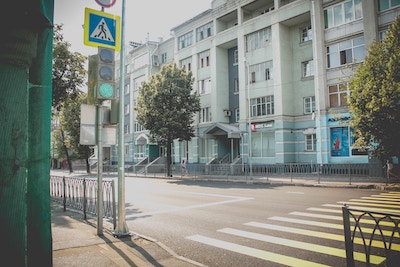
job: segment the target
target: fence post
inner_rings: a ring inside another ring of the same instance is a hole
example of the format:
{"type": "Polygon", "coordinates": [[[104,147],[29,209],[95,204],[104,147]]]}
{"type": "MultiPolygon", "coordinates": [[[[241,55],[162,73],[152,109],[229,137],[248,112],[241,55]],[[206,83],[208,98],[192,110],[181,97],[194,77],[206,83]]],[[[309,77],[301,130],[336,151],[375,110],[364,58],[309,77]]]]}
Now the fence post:
{"type": "Polygon", "coordinates": [[[349,181],[349,185],[353,184],[352,183],[351,169],[351,165],[352,164],[348,163],[348,167],[349,181]]]}
{"type": "Polygon", "coordinates": [[[116,223],[117,225],[116,218],[116,209],[115,192],[115,182],[113,179],[111,184],[112,190],[112,200],[113,216],[112,214],[113,218],[113,228],[115,231],[116,227],[116,223]]]}
{"type": "Polygon", "coordinates": [[[66,183],[65,176],[63,176],[63,210],[66,211],[66,183]]]}
{"type": "Polygon", "coordinates": [[[293,171],[292,173],[293,169],[292,171],[293,167],[293,163],[289,163],[289,169],[291,180],[291,184],[293,181],[293,171]]]}
{"type": "Polygon", "coordinates": [[[87,203],[86,188],[86,180],[84,177],[83,182],[83,206],[84,220],[88,219],[87,218],[86,209],[87,211],[87,203]]]}
{"type": "Polygon", "coordinates": [[[350,218],[348,208],[349,207],[345,204],[342,208],[343,223],[344,231],[345,242],[346,258],[346,266],[349,267],[353,267],[355,266],[353,252],[353,245],[352,238],[350,230],[350,218]]]}

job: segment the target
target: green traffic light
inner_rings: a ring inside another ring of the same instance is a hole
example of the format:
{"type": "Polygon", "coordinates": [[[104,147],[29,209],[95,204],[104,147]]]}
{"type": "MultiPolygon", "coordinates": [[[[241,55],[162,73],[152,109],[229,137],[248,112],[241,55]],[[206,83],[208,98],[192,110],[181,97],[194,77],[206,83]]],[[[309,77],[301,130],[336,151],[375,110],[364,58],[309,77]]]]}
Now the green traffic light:
{"type": "Polygon", "coordinates": [[[108,83],[104,83],[100,85],[99,90],[99,95],[103,98],[111,98],[113,95],[113,89],[112,85],[111,85],[108,83]]]}

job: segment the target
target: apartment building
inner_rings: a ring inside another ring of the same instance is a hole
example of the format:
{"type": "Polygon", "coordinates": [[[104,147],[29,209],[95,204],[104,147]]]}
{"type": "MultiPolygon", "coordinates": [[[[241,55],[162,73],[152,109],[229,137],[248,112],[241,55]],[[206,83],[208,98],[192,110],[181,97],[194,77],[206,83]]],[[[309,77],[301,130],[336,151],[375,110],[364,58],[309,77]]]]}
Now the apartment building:
{"type": "Polygon", "coordinates": [[[148,157],[155,158],[164,154],[163,148],[153,143],[147,132],[135,121],[134,106],[140,83],[159,70],[162,65],[173,61],[192,73],[195,78],[194,89],[201,95],[201,111],[196,116],[196,136],[189,142],[175,141],[173,147],[173,161],[178,162],[185,157],[192,163],[206,164],[214,159],[223,159],[229,162],[252,162],[252,164],[299,163],[368,163],[367,153],[353,146],[352,130],[348,125],[349,116],[347,98],[350,93],[347,84],[358,63],[363,61],[371,42],[382,39],[389,26],[400,13],[400,1],[394,0],[214,0],[209,9],[171,29],[172,37],[165,41],[147,42],[132,49],[126,59],[125,96],[125,161],[134,164],[148,157]]]}

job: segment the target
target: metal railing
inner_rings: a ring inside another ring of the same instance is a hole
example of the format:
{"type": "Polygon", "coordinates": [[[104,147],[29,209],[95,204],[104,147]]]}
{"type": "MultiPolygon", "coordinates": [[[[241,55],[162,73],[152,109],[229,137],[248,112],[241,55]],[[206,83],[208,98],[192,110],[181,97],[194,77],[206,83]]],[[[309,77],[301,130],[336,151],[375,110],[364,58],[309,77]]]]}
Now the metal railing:
{"type": "MultiPolygon", "coordinates": [[[[50,195],[52,200],[62,204],[65,211],[67,207],[77,210],[82,211],[85,219],[87,219],[87,213],[97,215],[97,179],[91,178],[82,178],[58,176],[50,176],[50,195]]],[[[102,183],[103,193],[103,215],[105,218],[109,218],[113,220],[114,230],[116,226],[116,204],[114,180],[109,180],[103,179],[102,183]]]]}
{"type": "Polygon", "coordinates": [[[370,211],[353,208],[343,205],[342,210],[344,231],[346,254],[346,267],[380,265],[378,266],[397,267],[400,263],[400,214],[390,213],[386,213],[375,211],[370,211]],[[365,264],[359,262],[357,261],[365,262],[365,264]]]}
{"type": "MultiPolygon", "coordinates": [[[[334,178],[339,181],[348,181],[350,185],[354,180],[360,178],[367,179],[378,182],[384,180],[388,183],[385,177],[384,169],[380,163],[338,163],[320,164],[312,163],[294,163],[272,164],[252,164],[252,174],[254,179],[261,178],[290,178],[291,181],[297,178],[306,179],[315,179],[319,182],[326,178],[334,178]]],[[[210,178],[220,178],[236,180],[245,177],[249,177],[250,172],[249,165],[240,161],[237,163],[218,163],[218,159],[214,159],[214,161],[208,164],[200,163],[188,163],[188,169],[192,177],[206,176],[210,178]]],[[[166,172],[165,163],[160,164],[153,164],[152,168],[146,168],[146,171],[135,171],[132,166],[126,166],[125,171],[126,175],[133,175],[156,176],[166,172]]],[[[117,165],[103,165],[103,172],[108,174],[117,172],[117,165]]],[[[180,162],[172,164],[173,173],[178,176],[180,175],[180,162]]],[[[74,166],[74,171],[86,172],[86,169],[81,166],[74,166]]]]}

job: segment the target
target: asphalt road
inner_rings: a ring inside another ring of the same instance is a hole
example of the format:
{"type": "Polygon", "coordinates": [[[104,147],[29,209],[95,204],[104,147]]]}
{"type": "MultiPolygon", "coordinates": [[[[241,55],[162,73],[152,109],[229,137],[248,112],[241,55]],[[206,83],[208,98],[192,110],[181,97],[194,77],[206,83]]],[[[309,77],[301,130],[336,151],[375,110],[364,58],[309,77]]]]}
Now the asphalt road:
{"type": "MultiPolygon", "coordinates": [[[[341,206],[345,203],[351,204],[373,195],[380,196],[381,191],[362,189],[327,188],[305,187],[234,184],[226,183],[182,181],[135,178],[126,178],[126,220],[129,230],[157,239],[180,255],[208,266],[345,266],[345,254],[343,236],[341,206]]],[[[394,202],[391,207],[400,213],[400,202],[394,202]]]]}

